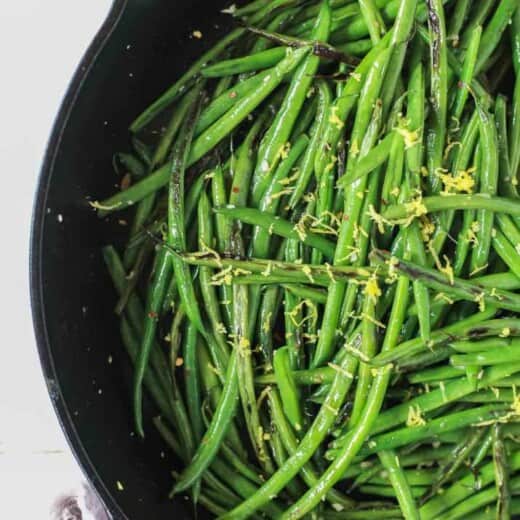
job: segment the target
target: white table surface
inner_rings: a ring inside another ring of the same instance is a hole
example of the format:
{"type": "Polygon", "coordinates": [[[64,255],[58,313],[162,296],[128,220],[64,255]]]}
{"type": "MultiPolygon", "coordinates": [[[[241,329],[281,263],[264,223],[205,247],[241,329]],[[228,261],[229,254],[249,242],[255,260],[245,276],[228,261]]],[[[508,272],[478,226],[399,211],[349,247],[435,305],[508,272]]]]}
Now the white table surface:
{"type": "Polygon", "coordinates": [[[34,341],[29,302],[28,277],[28,244],[32,201],[40,165],[52,124],[69,81],[82,55],[109,10],[111,0],[18,0],[2,2],[0,12],[0,170],[1,187],[0,220],[1,241],[0,252],[0,331],[2,339],[0,365],[0,518],[13,520],[50,519],[50,508],[56,496],[79,487],[83,478],[60,430],[44,385],[34,341]]]}

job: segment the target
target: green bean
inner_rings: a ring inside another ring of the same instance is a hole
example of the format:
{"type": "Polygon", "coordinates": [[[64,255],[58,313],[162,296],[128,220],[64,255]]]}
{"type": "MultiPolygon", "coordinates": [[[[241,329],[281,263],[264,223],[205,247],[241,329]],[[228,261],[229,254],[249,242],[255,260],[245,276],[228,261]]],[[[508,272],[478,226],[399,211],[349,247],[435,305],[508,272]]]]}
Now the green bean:
{"type": "MultiPolygon", "coordinates": [[[[272,423],[270,432],[268,435],[272,456],[278,468],[284,465],[287,458],[287,454],[280,437],[278,429],[272,423]]],[[[297,477],[287,484],[284,494],[288,496],[289,500],[293,500],[303,493],[304,486],[297,477]]]]}
{"type": "MultiPolygon", "coordinates": [[[[240,474],[257,484],[261,483],[262,481],[261,475],[258,473],[261,471],[257,468],[249,465],[241,460],[240,458],[245,456],[241,453],[239,457],[228,444],[224,440],[220,447],[222,455],[232,468],[236,469],[240,474]]],[[[209,410],[206,407],[206,412],[203,417],[205,427],[208,428],[210,424],[209,410]]]]}
{"type": "MultiPolygon", "coordinates": [[[[314,304],[300,301],[298,297],[289,291],[285,291],[283,301],[284,309],[285,339],[289,357],[289,368],[294,369],[300,368],[304,364],[303,331],[302,329],[304,305],[312,306],[314,304]]],[[[285,244],[285,257],[286,261],[293,262],[298,261],[301,257],[302,252],[298,241],[294,240],[287,240],[285,244]]],[[[281,363],[279,365],[282,374],[285,361],[286,352],[282,351],[281,363]]],[[[298,399],[294,396],[294,404],[298,404],[298,399]]],[[[289,373],[288,378],[291,378],[289,373]]],[[[316,312],[315,306],[314,311],[316,312]]]]}
{"type": "MultiPolygon", "coordinates": [[[[229,358],[229,349],[227,345],[226,328],[223,323],[222,313],[221,313],[215,286],[212,284],[214,273],[210,267],[201,266],[199,270],[200,289],[206,312],[210,322],[213,336],[215,340],[216,349],[211,349],[213,361],[220,374],[224,374],[229,358]]],[[[208,247],[207,244],[211,244],[214,238],[213,234],[209,201],[208,197],[204,191],[199,198],[198,211],[198,223],[199,243],[201,248],[208,247]]]]}
{"type": "Polygon", "coordinates": [[[465,25],[459,47],[462,53],[467,49],[469,40],[471,37],[473,30],[478,26],[483,25],[488,17],[491,10],[495,4],[495,0],[483,0],[474,5],[474,9],[472,11],[472,15],[465,25]]]}
{"type": "Polygon", "coordinates": [[[482,352],[495,348],[499,348],[506,347],[510,345],[511,341],[510,339],[493,337],[493,338],[475,341],[457,341],[450,343],[450,347],[458,352],[467,354],[471,353],[482,352]]]}
{"type": "MultiPolygon", "coordinates": [[[[415,384],[428,383],[453,379],[460,377],[463,373],[463,370],[457,369],[456,367],[446,366],[435,368],[427,369],[417,373],[412,373],[407,376],[410,383],[415,384]]],[[[454,348],[454,343],[449,345],[454,348]]],[[[455,342],[458,344],[463,342],[455,342]]]]}
{"type": "MultiPolygon", "coordinates": [[[[493,116],[485,111],[479,106],[477,106],[479,117],[479,127],[482,146],[483,148],[480,181],[480,190],[482,194],[488,194],[492,196],[496,194],[498,182],[498,146],[496,130],[493,116]]],[[[490,212],[486,210],[481,210],[477,212],[477,220],[479,227],[477,234],[477,241],[473,249],[471,258],[470,271],[472,273],[480,271],[486,268],[492,239],[492,230],[494,215],[490,212]]]]}
{"type": "MultiPolygon", "coordinates": [[[[224,485],[208,470],[203,476],[203,480],[208,483],[209,486],[220,494],[220,500],[229,503],[233,503],[239,498],[224,485]]],[[[154,425],[163,439],[176,455],[182,455],[182,450],[181,450],[174,435],[168,427],[162,420],[160,417],[155,417],[153,420],[154,425]]],[[[176,472],[172,472],[173,477],[178,479],[178,474],[176,472]]]]}
{"type": "MultiPolygon", "coordinates": [[[[270,474],[274,469],[271,461],[267,453],[259,412],[256,402],[254,382],[252,352],[250,336],[250,330],[248,310],[249,306],[249,295],[247,287],[235,285],[233,289],[233,329],[234,347],[238,352],[238,369],[239,391],[247,428],[251,442],[260,465],[270,474]]],[[[241,244],[237,244],[234,253],[240,253],[241,244]]]]}
{"type": "Polygon", "coordinates": [[[273,359],[273,364],[275,376],[282,400],[284,412],[292,427],[298,432],[302,431],[303,421],[302,411],[299,402],[299,392],[295,383],[291,369],[291,365],[288,347],[282,347],[275,351],[273,359]]]}
{"type": "Polygon", "coordinates": [[[323,517],[328,520],[375,520],[390,519],[394,520],[402,518],[400,511],[389,506],[383,507],[377,507],[377,506],[371,509],[367,508],[356,510],[349,510],[338,512],[326,512],[323,517]]]}
{"type": "Polygon", "coordinates": [[[171,277],[171,265],[169,261],[169,255],[168,251],[164,250],[159,253],[156,259],[154,278],[149,293],[146,313],[143,314],[144,320],[144,329],[139,357],[136,366],[134,381],[134,410],[137,433],[144,438],[144,431],[142,419],[142,386],[148,363],[148,360],[156,337],[157,321],[158,314],[161,309],[163,300],[165,296],[168,283],[171,277]]]}
{"type": "MultiPolygon", "coordinates": [[[[403,473],[410,486],[425,486],[430,485],[434,482],[435,474],[435,470],[419,468],[420,469],[403,469],[403,473]]],[[[389,477],[388,472],[384,469],[378,468],[379,472],[368,481],[372,484],[379,485],[387,485],[389,482],[389,477]]],[[[396,455],[399,459],[399,463],[402,468],[404,467],[401,463],[400,457],[398,456],[396,451],[396,455]]]]}
{"type": "Polygon", "coordinates": [[[511,34],[512,44],[512,56],[513,66],[516,76],[518,76],[520,65],[520,10],[517,9],[514,14],[512,18],[511,34]]]}
{"type": "MultiPolygon", "coordinates": [[[[300,11],[299,9],[295,8],[293,9],[286,9],[278,14],[267,24],[265,28],[267,32],[281,31],[287,29],[295,17],[300,11]]],[[[260,52],[268,48],[271,42],[267,39],[258,38],[252,47],[251,52],[260,52]]],[[[248,26],[249,31],[251,26],[248,26]]]]}
{"type": "MultiPolygon", "coordinates": [[[[197,349],[198,363],[200,371],[200,378],[204,397],[208,405],[213,410],[217,408],[222,394],[222,389],[219,378],[223,378],[223,373],[225,376],[225,370],[222,374],[215,367],[211,359],[207,346],[204,342],[200,342],[197,349]]],[[[229,427],[229,430],[226,436],[226,441],[233,450],[234,453],[239,455],[243,459],[247,459],[247,453],[244,448],[242,440],[237,428],[236,424],[232,422],[229,427]]],[[[224,454],[224,447],[222,449],[224,454]]]]}
{"type": "Polygon", "coordinates": [[[279,291],[277,284],[273,284],[264,290],[258,314],[257,325],[258,332],[257,333],[260,346],[260,351],[267,366],[272,365],[273,341],[273,330],[276,324],[276,320],[277,312],[281,305],[281,291],[279,291]]]}
{"type": "MultiPolygon", "coordinates": [[[[356,427],[351,431],[352,441],[345,447],[334,461],[322,475],[318,483],[312,488],[294,505],[285,513],[286,517],[299,517],[312,509],[342,476],[362,446],[380,409],[390,380],[391,371],[388,366],[377,370],[377,374],[374,378],[365,408],[365,412],[356,427]]],[[[382,348],[383,352],[391,351],[397,342],[400,329],[404,320],[405,312],[407,306],[409,283],[405,277],[400,277],[389,322],[382,348]]]]}
{"type": "Polygon", "coordinates": [[[383,19],[374,0],[361,0],[359,4],[361,12],[367,26],[373,44],[375,44],[381,39],[381,35],[386,31],[383,19]]]}
{"type": "Polygon", "coordinates": [[[436,173],[443,166],[444,144],[446,136],[447,117],[448,75],[448,64],[445,19],[442,0],[428,0],[428,24],[430,33],[431,45],[430,69],[431,73],[431,90],[432,106],[431,121],[426,132],[427,152],[427,164],[431,186],[434,193],[440,191],[440,180],[436,173]]]}
{"type": "MultiPolygon", "coordinates": [[[[473,209],[502,213],[517,217],[520,217],[520,206],[516,200],[505,197],[502,197],[479,194],[474,195],[464,195],[436,196],[426,197],[422,199],[422,209],[429,213],[454,209],[460,209],[464,210],[473,209]]],[[[413,217],[415,208],[404,204],[398,204],[388,207],[382,214],[383,218],[392,221],[413,217]]]]}
{"type": "Polygon", "coordinates": [[[135,250],[137,253],[134,264],[126,277],[127,281],[126,285],[114,309],[117,314],[121,315],[128,303],[131,295],[136,291],[138,283],[146,264],[147,264],[154,249],[153,244],[149,242],[145,242],[140,248],[135,250]]]}
{"type": "MultiPolygon", "coordinates": [[[[459,504],[445,513],[443,517],[452,520],[460,518],[465,518],[468,513],[491,502],[496,499],[497,493],[496,489],[492,488],[488,488],[473,496],[464,502],[459,504]]],[[[511,486],[514,492],[518,492],[520,489],[520,478],[516,478],[511,481],[511,486]]]]}
{"type": "MultiPolygon", "coordinates": [[[[349,20],[360,12],[358,5],[349,4],[332,11],[332,19],[331,30],[334,31],[343,26],[346,20],[349,20]]],[[[291,26],[292,31],[291,32],[299,36],[310,33],[314,22],[313,18],[309,18],[299,23],[295,19],[294,30],[291,26]]]]}
{"type": "MultiPolygon", "coordinates": [[[[494,235],[492,238],[492,245],[494,250],[518,278],[520,278],[519,250],[511,244],[511,243],[501,231],[494,229],[494,235]]],[[[518,246],[519,242],[513,242],[518,246]]]]}
{"type": "MultiPolygon", "coordinates": [[[[123,293],[126,281],[126,275],[123,264],[116,250],[111,246],[107,246],[102,250],[103,258],[116,289],[119,294],[123,293]]],[[[130,326],[136,336],[141,337],[143,333],[143,329],[144,309],[138,296],[134,293],[129,296],[128,303],[125,310],[128,319],[125,319],[125,327],[130,326]]],[[[169,373],[167,364],[158,347],[152,349],[151,356],[152,365],[164,393],[168,396],[171,389],[171,378],[169,373]]]]}
{"type": "Polygon", "coordinates": [[[290,456],[285,465],[281,468],[254,494],[237,507],[226,514],[223,518],[245,518],[254,511],[266,503],[292,479],[309,460],[326,435],[327,431],[333,423],[351,385],[354,373],[357,367],[357,360],[347,356],[337,373],[329,393],[315,419],[300,442],[296,451],[290,456]]]}
{"type": "MultiPolygon", "coordinates": [[[[216,245],[218,250],[225,254],[230,254],[231,250],[232,221],[223,215],[215,214],[216,245]]],[[[218,166],[214,171],[211,183],[213,207],[218,207],[228,204],[227,189],[225,183],[224,175],[222,167],[218,166]]],[[[222,301],[224,302],[223,307],[226,323],[230,325],[232,312],[230,302],[232,298],[232,292],[230,286],[224,285],[220,287],[222,301]]],[[[202,218],[211,219],[209,211],[202,218]]],[[[206,242],[206,246],[212,242],[206,242]]],[[[202,249],[204,244],[200,244],[202,249]]]]}
{"type": "Polygon", "coordinates": [[[462,354],[453,355],[450,360],[453,365],[457,367],[463,367],[469,365],[476,365],[483,366],[507,363],[514,363],[518,357],[520,345],[518,341],[513,341],[510,346],[504,346],[500,348],[476,353],[462,354]]]}
{"type": "MultiPolygon", "coordinates": [[[[395,203],[397,199],[395,187],[399,187],[401,185],[404,171],[405,155],[405,146],[402,138],[396,131],[394,134],[394,139],[392,144],[381,194],[381,199],[384,205],[384,201],[388,204],[395,203]]],[[[400,193],[400,188],[398,188],[398,192],[400,193]]]]}
{"type": "MultiPolygon", "coordinates": [[[[360,352],[365,359],[370,359],[376,354],[378,347],[377,329],[375,316],[376,306],[375,298],[367,294],[364,301],[362,313],[362,339],[360,352]]],[[[361,362],[358,372],[358,379],[354,397],[354,401],[349,423],[352,427],[357,424],[364,409],[373,377],[371,372],[372,368],[368,363],[361,362]]]]}
{"type": "Polygon", "coordinates": [[[225,114],[250,92],[259,87],[262,83],[269,75],[271,71],[264,71],[236,84],[215,98],[202,112],[195,129],[196,137],[206,130],[222,116],[225,114]]]}
{"type": "MultiPolygon", "coordinates": [[[[259,146],[257,165],[253,178],[252,197],[253,204],[257,207],[271,180],[280,157],[280,152],[286,144],[296,120],[299,114],[312,81],[312,76],[316,73],[319,63],[319,58],[311,55],[307,57],[295,73],[283,103],[272,124],[259,146]]],[[[324,0],[313,31],[313,39],[327,41],[330,29],[330,18],[331,14],[328,0],[324,0]]],[[[294,54],[302,51],[297,49],[294,54]]]]}
{"type": "Polygon", "coordinates": [[[501,0],[491,19],[487,25],[483,34],[479,52],[479,56],[476,67],[476,72],[478,73],[485,69],[485,66],[494,50],[498,44],[504,31],[510,22],[513,15],[518,6],[517,0],[501,0]]]}
{"type": "Polygon", "coordinates": [[[310,230],[306,229],[304,222],[297,226],[278,216],[275,216],[265,211],[258,210],[253,208],[239,208],[229,207],[227,208],[219,208],[215,210],[217,214],[224,215],[247,224],[251,224],[260,227],[269,235],[271,233],[293,240],[299,240],[306,245],[317,249],[324,253],[329,258],[334,256],[335,244],[329,240],[321,236],[317,233],[313,233],[312,226],[310,230]]]}
{"type": "MultiPolygon", "coordinates": [[[[460,339],[465,339],[468,337],[480,337],[478,333],[482,323],[485,324],[485,330],[481,328],[482,336],[491,335],[496,335],[507,323],[501,320],[488,320],[497,313],[495,308],[488,308],[456,323],[434,331],[428,346],[419,338],[406,341],[395,348],[392,352],[382,353],[371,360],[371,364],[380,366],[397,361],[404,357],[409,357],[422,352],[429,348],[430,350],[434,347],[460,339]]],[[[506,320],[510,326],[513,323],[506,320]]]]}
{"type": "MultiPolygon", "coordinates": [[[[298,449],[298,441],[284,415],[279,394],[275,389],[271,389],[268,395],[271,408],[276,426],[279,430],[281,439],[288,453],[291,455],[298,449]]],[[[333,504],[337,504],[344,508],[350,509],[353,505],[353,501],[336,490],[331,490],[327,496],[328,500],[333,504]]],[[[318,478],[311,462],[310,462],[301,467],[301,474],[307,485],[311,486],[315,484],[318,478]]]]}
{"type": "Polygon", "coordinates": [[[419,515],[411,489],[407,480],[406,475],[400,465],[399,459],[395,452],[391,451],[382,451],[378,453],[379,458],[382,464],[388,473],[388,477],[391,483],[404,518],[407,520],[420,519],[419,515]]]}
{"type": "Polygon", "coordinates": [[[365,57],[355,71],[349,78],[335,102],[330,108],[329,115],[329,120],[336,121],[336,124],[329,124],[325,130],[315,162],[315,170],[317,178],[319,179],[328,165],[332,163],[332,158],[335,154],[336,150],[344,124],[355,105],[363,84],[368,73],[371,69],[374,61],[388,44],[390,38],[387,34],[365,57]]]}
{"type": "MultiPolygon", "coordinates": [[[[292,377],[297,385],[313,385],[325,383],[327,384],[331,384],[336,374],[335,368],[329,367],[323,367],[318,369],[306,370],[297,370],[292,372],[292,377]]],[[[269,385],[277,383],[276,377],[270,373],[265,375],[262,375],[255,378],[255,383],[261,385],[269,385]]]]}
{"type": "MultiPolygon", "coordinates": [[[[256,488],[256,487],[253,483],[230,469],[217,458],[212,464],[212,468],[219,477],[223,480],[229,482],[229,484],[242,498],[246,498],[252,494],[256,488]]],[[[277,518],[281,513],[281,508],[274,502],[265,505],[264,510],[267,514],[269,518],[277,518]]]]}
{"type": "Polygon", "coordinates": [[[446,464],[441,467],[438,475],[430,490],[421,499],[421,504],[425,503],[431,498],[438,494],[444,484],[450,481],[459,469],[465,462],[477,446],[481,441],[486,432],[486,428],[478,428],[474,431],[470,431],[463,441],[454,448],[452,454],[452,458],[449,459],[446,464]]]}
{"type": "Polygon", "coordinates": [[[143,177],[146,173],[146,165],[137,157],[133,154],[120,152],[115,154],[113,158],[113,164],[114,170],[117,174],[121,174],[120,170],[119,163],[125,168],[125,174],[127,173],[131,175],[132,179],[139,179],[143,177]]]}
{"type": "Polygon", "coordinates": [[[292,71],[308,53],[308,49],[303,48],[294,50],[288,49],[286,52],[286,57],[277,65],[272,69],[270,73],[257,89],[251,92],[242,99],[237,102],[226,114],[210,126],[210,127],[197,137],[192,147],[189,162],[190,165],[196,162],[212,149],[225,137],[233,130],[280,84],[286,74],[292,71]]]}
{"type": "Polygon", "coordinates": [[[181,303],[175,310],[169,331],[168,338],[169,348],[168,355],[169,367],[171,374],[172,381],[174,386],[174,392],[177,388],[177,376],[176,372],[177,368],[177,363],[179,360],[179,356],[181,352],[181,329],[186,316],[183,305],[181,303]]]}
{"type": "MultiPolygon", "coordinates": [[[[520,81],[517,76],[513,96],[513,111],[510,130],[510,156],[511,174],[514,182],[518,182],[519,169],[520,163],[520,153],[518,150],[518,145],[520,142],[520,81]]],[[[516,18],[520,17],[517,13],[516,18]]]]}
{"type": "MultiPolygon", "coordinates": [[[[163,415],[173,425],[177,424],[176,418],[172,410],[167,394],[150,371],[146,371],[144,378],[144,383],[158,408],[163,415]]],[[[134,333],[126,317],[123,317],[120,324],[121,335],[125,349],[126,349],[133,363],[137,360],[139,349],[139,343],[135,338],[134,333]]],[[[183,450],[179,450],[179,454],[183,454],[183,450]]]]}
{"type": "MultiPolygon", "coordinates": [[[[215,283],[239,283],[249,276],[243,272],[257,273],[264,276],[266,284],[271,282],[274,278],[279,277],[283,283],[309,283],[327,286],[338,281],[347,281],[351,279],[366,279],[372,274],[368,268],[348,267],[331,267],[330,265],[320,266],[259,259],[243,260],[238,260],[216,257],[211,253],[204,252],[188,254],[176,253],[172,250],[170,251],[187,264],[205,266],[227,270],[227,272],[222,272],[223,280],[215,280],[215,283]]],[[[254,276],[250,273],[249,277],[254,276]]]]}
{"type": "MultiPolygon", "coordinates": [[[[465,520],[496,520],[496,511],[489,506],[485,506],[485,507],[479,510],[474,513],[465,516],[465,520]]],[[[511,501],[511,515],[518,515],[520,512],[520,499],[513,498],[511,501]]]]}
{"type": "Polygon", "coordinates": [[[494,424],[492,428],[493,436],[493,458],[495,473],[495,481],[497,497],[496,516],[497,520],[505,520],[511,518],[511,500],[509,480],[509,474],[507,466],[507,455],[503,440],[503,427],[499,424],[494,424]]]}
{"type": "MultiPolygon", "coordinates": [[[[352,143],[361,144],[361,139],[368,127],[373,110],[372,107],[378,97],[388,62],[388,57],[392,49],[382,50],[374,61],[360,94],[360,103],[365,107],[363,111],[358,111],[352,134],[352,143]]],[[[354,235],[363,204],[363,199],[357,195],[363,192],[366,186],[366,179],[360,179],[347,193],[345,199],[344,214],[349,216],[348,220],[342,220],[337,245],[334,257],[334,265],[344,265],[349,262],[354,235]]],[[[339,311],[345,291],[345,286],[341,283],[334,283],[330,288],[328,300],[324,312],[321,331],[312,364],[312,368],[319,366],[330,359],[334,342],[334,338],[339,316],[339,311]]],[[[349,153],[349,159],[347,165],[347,176],[350,164],[354,165],[356,161],[355,144],[352,144],[349,153]]]]}
{"type": "Polygon", "coordinates": [[[357,41],[344,43],[337,46],[338,50],[343,52],[347,55],[353,56],[361,59],[369,53],[372,48],[372,43],[370,39],[362,39],[357,41]]]}
{"type": "MultiPolygon", "coordinates": [[[[405,0],[400,2],[396,2],[398,9],[395,15],[395,20],[391,35],[390,45],[393,49],[387,71],[387,75],[382,93],[383,109],[385,114],[388,113],[396,92],[396,88],[399,82],[409,40],[413,29],[415,18],[418,13],[417,0],[405,0]]],[[[391,6],[388,3],[387,7],[391,6]]]]}
{"type": "Polygon", "coordinates": [[[231,14],[236,17],[241,17],[253,14],[263,8],[270,4],[268,0],[256,0],[247,4],[242,7],[236,8],[233,10],[231,14]]]}
{"type": "MultiPolygon", "coordinates": [[[[430,302],[430,297],[427,286],[420,280],[413,280],[413,289],[415,301],[417,308],[417,314],[419,322],[420,334],[423,341],[428,342],[430,338],[431,331],[430,314],[431,307],[430,302]]],[[[412,260],[420,265],[426,265],[427,261],[420,230],[416,222],[413,222],[410,227],[407,236],[410,243],[410,249],[412,252],[412,260]]]]}
{"type": "Polygon", "coordinates": [[[130,140],[133,148],[135,152],[139,158],[145,165],[149,165],[151,162],[152,154],[150,146],[136,136],[132,136],[130,140]]]}
{"type": "Polygon", "coordinates": [[[186,384],[186,399],[187,409],[197,442],[201,439],[203,434],[202,407],[202,403],[200,389],[200,379],[198,364],[198,359],[196,354],[198,338],[198,333],[193,324],[188,323],[186,327],[186,331],[183,349],[184,361],[183,365],[186,384]]]}
{"type": "MultiPolygon", "coordinates": [[[[447,510],[457,504],[467,502],[474,493],[476,484],[474,475],[470,473],[466,476],[455,483],[442,494],[432,499],[420,509],[421,518],[430,519],[436,518],[442,513],[442,519],[447,510]]],[[[480,468],[478,476],[478,485],[481,490],[483,488],[493,481],[494,477],[494,464],[490,463],[480,468]]],[[[510,459],[509,463],[512,471],[520,469],[520,457],[516,452],[510,459]]],[[[495,487],[492,492],[496,493],[495,487]]]]}
{"type": "MultiPolygon", "coordinates": [[[[383,497],[395,498],[395,492],[394,488],[390,486],[374,485],[364,485],[360,487],[360,491],[368,495],[373,495],[383,497]]],[[[428,488],[424,487],[413,487],[409,489],[410,498],[412,501],[416,498],[419,498],[424,492],[428,488]]]]}
{"type": "Polygon", "coordinates": [[[431,420],[427,424],[410,428],[405,428],[371,438],[368,446],[361,450],[361,454],[366,455],[380,452],[382,450],[392,449],[443,433],[462,428],[476,423],[483,422],[500,417],[502,412],[507,412],[507,407],[501,405],[488,405],[444,416],[440,418],[431,420]]]}
{"type": "Polygon", "coordinates": [[[459,46],[460,34],[462,28],[465,22],[469,12],[472,2],[471,0],[457,0],[455,7],[450,19],[449,27],[447,33],[447,40],[451,41],[452,46],[456,48],[459,46]]]}
{"type": "MultiPolygon", "coordinates": [[[[442,385],[438,388],[427,393],[413,398],[403,404],[394,406],[379,415],[372,429],[373,434],[381,433],[407,421],[411,409],[418,410],[422,413],[430,412],[447,404],[472,393],[474,389],[471,383],[466,379],[462,377],[442,385]]],[[[478,388],[485,388],[502,379],[517,372],[519,367],[519,363],[514,363],[509,367],[492,367],[483,371],[478,383],[478,388]]],[[[342,446],[348,439],[347,435],[343,438],[339,438],[334,441],[332,445],[336,447],[342,446]]]]}
{"type": "Polygon", "coordinates": [[[493,441],[493,435],[491,429],[489,428],[487,433],[481,445],[478,449],[473,458],[470,468],[474,470],[479,467],[479,466],[487,456],[493,441]]]}
{"type": "MultiPolygon", "coordinates": [[[[137,433],[144,438],[142,414],[142,384],[156,333],[158,317],[162,307],[172,270],[172,264],[176,268],[179,263],[166,249],[162,249],[157,256],[156,271],[149,293],[142,344],[134,378],[134,411],[137,433]]],[[[173,151],[172,156],[168,219],[169,223],[168,242],[174,248],[185,248],[184,223],[184,173],[186,160],[193,133],[194,122],[198,116],[201,98],[199,93],[199,101],[194,101],[188,113],[188,119],[181,130],[173,151]]],[[[183,284],[187,285],[175,268],[175,274],[179,291],[187,313],[191,320],[190,308],[193,304],[193,299],[189,306],[183,292],[183,284]]],[[[180,268],[186,267],[180,261],[180,268]]]]}
{"type": "Polygon", "coordinates": [[[297,180],[292,193],[288,204],[291,209],[294,209],[301,199],[307,187],[313,173],[315,159],[323,132],[327,123],[326,117],[329,112],[332,99],[332,94],[330,88],[324,80],[317,83],[318,93],[318,108],[311,134],[311,139],[306,151],[302,159],[297,180]]]}
{"type": "Polygon", "coordinates": [[[231,355],[226,375],[226,381],[222,395],[209,428],[205,434],[195,454],[191,463],[183,472],[180,476],[174,487],[174,493],[178,493],[187,489],[197,481],[206,469],[213,461],[223,440],[236,409],[236,402],[238,398],[237,367],[237,361],[238,353],[235,350],[231,355]]]}
{"type": "Polygon", "coordinates": [[[320,289],[312,288],[308,286],[296,284],[285,284],[283,288],[302,299],[307,299],[313,302],[322,304],[326,303],[327,296],[325,292],[320,289]]]}
{"type": "Polygon", "coordinates": [[[479,303],[481,308],[490,305],[503,309],[517,311],[520,307],[520,300],[515,293],[508,291],[488,289],[477,284],[454,277],[447,278],[445,274],[432,269],[421,267],[415,264],[391,257],[390,254],[376,250],[372,251],[372,258],[376,263],[384,265],[384,262],[390,262],[393,269],[404,274],[413,280],[420,279],[426,286],[443,293],[447,295],[452,295],[458,298],[471,302],[479,303]]]}
{"type": "Polygon", "coordinates": [[[394,138],[393,133],[390,133],[383,139],[363,157],[360,158],[353,169],[350,177],[344,176],[338,180],[338,185],[344,188],[374,171],[385,163],[389,156],[394,138]]]}
{"type": "Polygon", "coordinates": [[[469,94],[469,89],[473,79],[478,56],[482,32],[482,26],[477,26],[472,32],[467,51],[464,59],[461,78],[459,78],[458,89],[453,104],[452,111],[453,113],[452,118],[458,121],[461,117],[463,111],[469,94]]]}
{"type": "Polygon", "coordinates": [[[286,50],[282,47],[275,47],[264,51],[243,57],[226,60],[216,63],[205,68],[201,71],[203,76],[212,78],[238,74],[270,68],[278,64],[286,56],[286,50]]]}

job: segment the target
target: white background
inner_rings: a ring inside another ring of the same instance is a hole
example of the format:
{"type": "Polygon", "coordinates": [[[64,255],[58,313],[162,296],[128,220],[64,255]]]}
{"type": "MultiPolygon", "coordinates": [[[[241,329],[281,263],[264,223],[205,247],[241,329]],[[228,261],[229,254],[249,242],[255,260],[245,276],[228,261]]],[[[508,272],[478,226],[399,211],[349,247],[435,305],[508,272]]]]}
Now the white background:
{"type": "Polygon", "coordinates": [[[28,245],[32,202],[39,170],[48,137],[62,98],[79,61],[110,8],[111,0],[3,0],[0,11],[0,339],[0,518],[12,520],[48,519],[50,506],[56,496],[78,486],[82,477],[59,428],[43,382],[34,340],[30,312],[28,285],[28,245]]]}

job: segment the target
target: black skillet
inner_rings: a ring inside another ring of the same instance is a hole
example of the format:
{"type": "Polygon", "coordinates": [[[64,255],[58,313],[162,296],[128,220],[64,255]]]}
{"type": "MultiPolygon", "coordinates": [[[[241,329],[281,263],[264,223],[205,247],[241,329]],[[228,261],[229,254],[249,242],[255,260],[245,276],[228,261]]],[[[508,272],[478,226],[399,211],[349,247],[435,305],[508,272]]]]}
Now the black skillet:
{"type": "Polygon", "coordinates": [[[54,126],[41,174],[34,208],[31,249],[31,288],[34,325],[43,370],[57,415],[79,463],[114,518],[142,519],[193,518],[192,508],[181,497],[172,503],[166,498],[171,484],[170,470],[174,461],[162,453],[166,448],[149,427],[144,444],[132,434],[132,418],[129,408],[131,375],[118,333],[118,321],[113,313],[115,294],[102,262],[100,248],[121,233],[116,219],[112,222],[99,221],[87,202],[89,197],[99,199],[113,192],[118,179],[111,167],[112,153],[129,148],[127,127],[132,119],[177,78],[190,62],[209,46],[227,21],[218,14],[226,2],[195,0],[115,0],[109,16],[84,57],[73,79],[54,126]],[[202,41],[188,37],[195,28],[203,33],[202,41]]]}

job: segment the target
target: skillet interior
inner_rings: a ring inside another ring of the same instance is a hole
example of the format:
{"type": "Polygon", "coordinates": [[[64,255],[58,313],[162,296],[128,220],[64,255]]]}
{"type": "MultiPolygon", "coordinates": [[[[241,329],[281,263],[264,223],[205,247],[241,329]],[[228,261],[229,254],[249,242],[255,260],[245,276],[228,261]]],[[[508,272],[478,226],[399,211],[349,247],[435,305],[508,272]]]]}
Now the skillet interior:
{"type": "Polygon", "coordinates": [[[119,337],[118,321],[113,313],[115,294],[102,262],[101,247],[122,233],[117,222],[100,222],[87,203],[89,197],[98,199],[112,193],[118,180],[111,167],[112,153],[129,148],[127,128],[132,119],[169,85],[223,30],[226,20],[217,14],[226,2],[194,0],[116,0],[110,15],[78,68],[55,124],[42,171],[34,209],[31,254],[32,303],[35,328],[43,369],[57,414],[79,462],[115,518],[172,518],[191,518],[194,514],[182,498],[172,504],[167,498],[173,461],[160,453],[168,451],[150,426],[145,443],[132,436],[132,417],[130,409],[131,370],[119,337]],[[193,29],[202,30],[203,40],[188,38],[193,29]],[[124,488],[118,491],[118,481],[124,488]]]}

